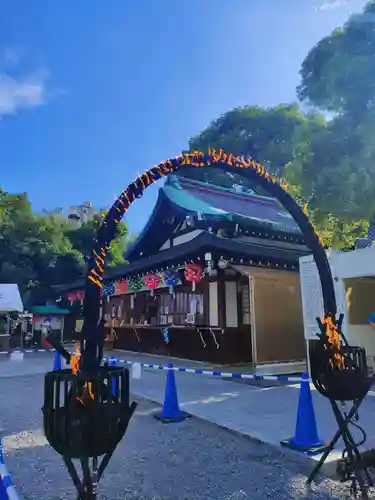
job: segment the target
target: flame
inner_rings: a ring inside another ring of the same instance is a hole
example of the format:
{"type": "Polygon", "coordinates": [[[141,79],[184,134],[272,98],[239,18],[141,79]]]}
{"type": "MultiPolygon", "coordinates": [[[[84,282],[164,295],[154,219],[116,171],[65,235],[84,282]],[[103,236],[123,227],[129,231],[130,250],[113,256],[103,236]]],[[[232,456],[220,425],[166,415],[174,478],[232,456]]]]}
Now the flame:
{"type": "Polygon", "coordinates": [[[76,396],[76,400],[79,401],[84,407],[89,401],[93,401],[95,397],[94,392],[92,386],[92,382],[85,382],[84,387],[83,385],[82,393],[80,396],[76,396]]]}
{"type": "Polygon", "coordinates": [[[86,382],[84,386],[84,392],[88,392],[87,393],[92,400],[94,399],[94,393],[92,387],[92,383],[90,382],[86,382]]]}
{"type": "Polygon", "coordinates": [[[92,383],[90,382],[86,382],[83,387],[82,394],[81,396],[76,396],[76,400],[80,402],[83,406],[89,402],[90,400],[94,400],[95,394],[94,396],[94,392],[92,388],[92,383]]]}
{"type": "MultiPolygon", "coordinates": [[[[84,406],[89,399],[94,400],[94,396],[95,397],[91,382],[86,382],[83,387],[82,395],[75,398],[84,406]]],[[[75,346],[75,352],[71,355],[70,364],[72,371],[73,375],[77,375],[79,370],[79,366],[81,355],[78,343],[75,346]]]]}
{"type": "Polygon", "coordinates": [[[70,360],[70,364],[72,371],[73,375],[77,375],[77,374],[79,370],[79,364],[81,355],[80,353],[78,344],[75,345],[75,351],[73,355],[72,353],[70,360]]]}
{"type": "Polygon", "coordinates": [[[344,368],[344,359],[340,353],[340,349],[341,345],[340,340],[340,335],[337,327],[333,321],[332,316],[328,316],[324,319],[323,323],[325,326],[325,333],[329,344],[335,348],[335,351],[333,355],[333,359],[330,359],[330,364],[333,369],[335,365],[340,370],[344,368]]]}

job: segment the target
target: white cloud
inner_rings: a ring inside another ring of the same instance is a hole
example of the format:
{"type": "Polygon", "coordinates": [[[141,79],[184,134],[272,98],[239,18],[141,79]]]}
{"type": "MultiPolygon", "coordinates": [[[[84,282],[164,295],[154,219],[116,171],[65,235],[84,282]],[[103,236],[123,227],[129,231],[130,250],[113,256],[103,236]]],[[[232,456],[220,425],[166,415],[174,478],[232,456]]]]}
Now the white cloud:
{"type": "Polygon", "coordinates": [[[4,64],[4,66],[16,66],[19,62],[22,56],[22,52],[19,48],[7,47],[2,51],[1,58],[4,64]]]}
{"type": "Polygon", "coordinates": [[[323,11],[335,9],[340,7],[344,5],[349,0],[329,0],[314,8],[316,12],[320,11],[323,11]]]}
{"type": "Polygon", "coordinates": [[[30,70],[30,59],[26,50],[23,46],[0,47],[0,118],[6,115],[12,115],[23,109],[30,108],[43,105],[52,98],[65,93],[61,91],[55,91],[51,93],[49,87],[47,93],[47,85],[49,74],[45,69],[30,70]]]}
{"type": "Polygon", "coordinates": [[[46,85],[46,81],[48,78],[48,72],[44,71],[39,71],[19,77],[14,77],[4,72],[0,72],[0,116],[15,114],[18,110],[37,106],[45,104],[47,96],[46,85]]]}

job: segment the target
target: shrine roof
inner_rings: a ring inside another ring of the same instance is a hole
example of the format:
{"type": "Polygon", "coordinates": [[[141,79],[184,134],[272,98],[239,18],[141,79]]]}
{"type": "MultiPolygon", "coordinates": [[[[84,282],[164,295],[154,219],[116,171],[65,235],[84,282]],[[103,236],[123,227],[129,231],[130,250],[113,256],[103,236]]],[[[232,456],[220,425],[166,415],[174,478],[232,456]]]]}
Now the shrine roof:
{"type": "Polygon", "coordinates": [[[247,227],[263,228],[297,236],[301,236],[301,232],[291,215],[274,198],[257,194],[248,187],[240,193],[236,184],[231,188],[203,182],[183,176],[170,175],[163,186],[159,191],[157,202],[147,223],[137,239],[125,254],[125,258],[130,261],[157,252],[163,244],[189,215],[198,216],[200,220],[240,224],[247,227]]]}

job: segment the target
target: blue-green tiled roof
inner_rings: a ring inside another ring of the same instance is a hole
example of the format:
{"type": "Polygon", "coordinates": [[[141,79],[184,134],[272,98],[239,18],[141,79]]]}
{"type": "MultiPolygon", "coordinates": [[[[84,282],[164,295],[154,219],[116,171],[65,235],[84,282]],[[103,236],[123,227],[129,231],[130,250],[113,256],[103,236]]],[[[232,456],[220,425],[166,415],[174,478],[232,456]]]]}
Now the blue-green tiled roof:
{"type": "Polygon", "coordinates": [[[35,306],[31,308],[31,312],[35,315],[54,315],[56,316],[61,315],[65,315],[70,314],[70,310],[68,309],[59,308],[59,307],[52,305],[46,305],[44,306],[35,306]]]}

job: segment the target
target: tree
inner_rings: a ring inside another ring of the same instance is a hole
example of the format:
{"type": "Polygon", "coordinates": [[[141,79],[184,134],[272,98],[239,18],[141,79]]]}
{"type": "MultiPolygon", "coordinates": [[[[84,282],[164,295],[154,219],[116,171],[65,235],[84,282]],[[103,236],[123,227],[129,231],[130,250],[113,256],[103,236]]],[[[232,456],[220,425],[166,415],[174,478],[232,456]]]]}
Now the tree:
{"type": "MultiPolygon", "coordinates": [[[[296,104],[291,105],[280,105],[274,108],[265,109],[255,106],[248,106],[230,111],[211,123],[202,133],[190,140],[189,145],[191,150],[197,149],[206,151],[211,147],[224,149],[236,155],[250,156],[267,167],[269,171],[279,177],[284,176],[288,173],[294,183],[301,187],[301,194],[308,194],[312,181],[312,175],[302,187],[301,183],[306,174],[304,167],[308,162],[311,155],[312,141],[326,130],[327,124],[324,116],[314,110],[304,114],[296,104]]],[[[236,172],[227,173],[217,169],[185,169],[180,171],[180,175],[194,179],[213,183],[230,188],[234,183],[240,184],[261,194],[265,194],[253,183],[246,181],[236,172]]]]}
{"type": "MultiPolygon", "coordinates": [[[[301,67],[301,82],[297,90],[300,101],[309,108],[303,113],[298,105],[281,105],[268,109],[252,106],[231,110],[213,122],[200,134],[189,142],[190,148],[205,150],[209,147],[223,148],[235,154],[246,154],[267,166],[269,171],[279,176],[285,176],[291,188],[303,205],[308,204],[311,219],[326,236],[326,240],[335,245],[352,245],[356,237],[363,235],[375,211],[375,147],[373,139],[375,132],[375,57],[375,0],[371,0],[361,13],[351,17],[345,24],[320,41],[308,54],[301,67]],[[329,120],[321,113],[329,111],[329,120]]],[[[231,182],[241,183],[236,179],[228,179],[228,175],[215,171],[204,173],[198,169],[181,171],[181,175],[230,187],[231,182]]]]}
{"type": "MultiPolygon", "coordinates": [[[[190,149],[207,150],[208,147],[213,147],[226,149],[235,155],[243,155],[250,156],[266,166],[275,174],[281,176],[284,172],[284,167],[287,163],[304,155],[308,144],[310,118],[302,112],[297,104],[282,104],[273,108],[262,108],[258,106],[247,106],[229,111],[213,122],[200,134],[190,140],[189,145],[190,149]]],[[[318,126],[318,120],[325,120],[316,114],[310,119],[318,126]]]]}
{"type": "MultiPolygon", "coordinates": [[[[271,108],[262,108],[258,106],[247,106],[229,111],[213,122],[201,133],[190,140],[189,145],[190,150],[196,149],[206,151],[211,147],[224,149],[236,155],[242,155],[249,156],[266,166],[269,171],[279,177],[285,176],[285,167],[289,165],[289,170],[302,171],[302,167],[310,153],[312,136],[326,127],[326,121],[323,115],[315,111],[303,113],[297,104],[284,104],[271,108]]],[[[266,195],[264,191],[255,184],[245,179],[236,172],[227,173],[217,169],[180,169],[179,175],[205,182],[209,182],[229,188],[236,184],[241,184],[245,189],[254,191],[259,194],[266,195]]]]}
{"type": "Polygon", "coordinates": [[[26,194],[15,195],[0,191],[0,281],[18,283],[22,293],[29,292],[28,296],[34,298],[44,296],[56,278],[64,281],[69,276],[66,272],[62,272],[57,276],[55,268],[61,258],[74,255],[79,271],[83,270],[83,261],[64,234],[61,221],[52,216],[42,217],[33,213],[26,194]]]}
{"type": "MultiPolygon", "coordinates": [[[[340,163],[340,156],[344,150],[350,160],[363,151],[363,146],[358,136],[350,135],[350,128],[342,121],[327,121],[320,112],[313,110],[303,113],[297,105],[282,105],[275,108],[265,109],[250,106],[233,110],[214,121],[200,134],[189,142],[190,150],[198,149],[205,151],[210,147],[222,148],[236,155],[245,154],[266,165],[269,171],[279,176],[285,176],[293,195],[301,206],[308,205],[310,217],[321,233],[326,244],[341,248],[353,245],[356,237],[363,234],[367,226],[361,219],[361,206],[353,192],[349,188],[351,178],[348,173],[344,183],[340,172],[333,173],[329,166],[340,163]],[[337,186],[341,187],[339,196],[337,186]],[[343,212],[347,217],[343,219],[343,212]]],[[[218,169],[180,169],[179,175],[231,188],[235,182],[264,195],[256,185],[243,180],[241,174],[224,172],[218,169]]]]}
{"type": "Polygon", "coordinates": [[[301,72],[302,81],[298,89],[299,96],[302,101],[318,108],[334,112],[334,117],[327,125],[326,130],[314,138],[309,161],[302,166],[300,179],[310,190],[311,205],[346,221],[371,218],[375,211],[375,185],[373,181],[375,174],[375,149],[373,139],[375,131],[374,111],[375,93],[375,85],[373,76],[375,71],[375,60],[373,56],[375,49],[375,33],[374,28],[375,0],[367,4],[362,13],[351,17],[345,25],[320,41],[309,53],[303,62],[301,72]]]}
{"type": "MultiPolygon", "coordinates": [[[[105,215],[104,210],[94,215],[92,219],[77,228],[68,227],[65,233],[74,248],[87,259],[91,252],[95,235],[101,224],[105,215]]],[[[118,225],[116,238],[112,241],[109,250],[106,265],[113,266],[124,264],[126,262],[123,256],[130,242],[128,227],[124,221],[121,221],[118,225]]]]}
{"type": "MultiPolygon", "coordinates": [[[[71,282],[83,277],[85,270],[85,258],[90,252],[96,231],[102,220],[102,215],[98,215],[91,221],[77,229],[73,229],[65,218],[60,216],[48,215],[41,216],[33,212],[26,194],[10,194],[0,189],[0,282],[18,283],[26,305],[40,304],[53,295],[53,286],[71,282]]],[[[109,264],[114,265],[124,263],[123,254],[128,243],[128,232],[126,224],[122,223],[119,227],[119,232],[116,239],[111,244],[109,255],[109,264]]]]}
{"type": "Polygon", "coordinates": [[[371,0],[365,7],[362,13],[351,16],[344,26],[335,30],[328,36],[322,39],[308,54],[302,64],[300,73],[302,81],[298,88],[298,94],[301,101],[306,102],[321,109],[341,114],[349,113],[352,118],[358,119],[369,112],[373,113],[373,106],[375,102],[375,84],[373,76],[375,72],[375,32],[374,28],[375,6],[375,0],[371,0]]]}

